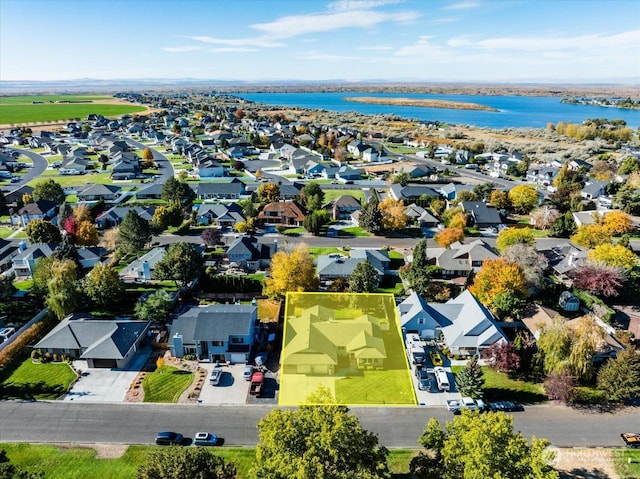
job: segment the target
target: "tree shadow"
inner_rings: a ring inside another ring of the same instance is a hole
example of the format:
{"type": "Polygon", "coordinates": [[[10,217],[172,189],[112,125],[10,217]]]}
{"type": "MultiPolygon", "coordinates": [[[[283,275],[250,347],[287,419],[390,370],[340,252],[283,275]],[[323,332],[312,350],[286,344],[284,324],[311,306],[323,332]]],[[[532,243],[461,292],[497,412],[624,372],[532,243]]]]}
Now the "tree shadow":
{"type": "Polygon", "coordinates": [[[614,413],[624,408],[624,405],[617,403],[610,402],[610,403],[599,404],[579,403],[568,403],[568,406],[573,409],[581,411],[581,412],[598,414],[605,413],[614,413]]]}
{"type": "Polygon", "coordinates": [[[67,391],[60,385],[53,386],[41,381],[36,383],[10,383],[0,385],[0,398],[5,399],[27,399],[31,400],[38,399],[57,399],[67,391]]]}
{"type": "Polygon", "coordinates": [[[569,471],[559,471],[560,479],[612,479],[612,477],[600,469],[596,468],[597,469],[588,470],[584,468],[575,468],[569,471]]]}
{"type": "Polygon", "coordinates": [[[535,404],[547,401],[547,397],[541,393],[511,389],[495,388],[485,388],[484,390],[486,399],[490,401],[493,400],[507,400],[524,404],[535,404]]]}

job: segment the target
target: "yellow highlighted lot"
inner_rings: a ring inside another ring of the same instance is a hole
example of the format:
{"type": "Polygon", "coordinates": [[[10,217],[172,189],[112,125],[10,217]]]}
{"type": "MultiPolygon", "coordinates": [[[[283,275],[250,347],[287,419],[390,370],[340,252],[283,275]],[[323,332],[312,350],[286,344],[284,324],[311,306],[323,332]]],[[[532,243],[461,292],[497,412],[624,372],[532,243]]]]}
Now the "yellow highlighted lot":
{"type": "Polygon", "coordinates": [[[307,398],[322,386],[328,388],[338,403],[349,405],[417,405],[416,397],[405,352],[393,295],[388,294],[326,293],[288,293],[286,298],[284,338],[281,362],[279,405],[299,405],[307,403],[307,398]]]}

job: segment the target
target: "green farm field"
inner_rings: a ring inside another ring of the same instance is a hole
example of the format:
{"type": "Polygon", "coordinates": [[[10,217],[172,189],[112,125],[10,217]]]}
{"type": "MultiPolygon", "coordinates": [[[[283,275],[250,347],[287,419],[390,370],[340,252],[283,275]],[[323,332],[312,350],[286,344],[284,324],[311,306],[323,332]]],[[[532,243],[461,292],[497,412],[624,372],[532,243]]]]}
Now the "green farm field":
{"type": "Polygon", "coordinates": [[[0,97],[0,124],[12,124],[67,120],[73,118],[83,118],[92,113],[108,116],[115,116],[127,113],[141,112],[146,110],[144,106],[126,104],[107,96],[18,96],[14,97],[0,97]],[[89,101],[92,103],[56,103],[60,101],[89,101]]]}

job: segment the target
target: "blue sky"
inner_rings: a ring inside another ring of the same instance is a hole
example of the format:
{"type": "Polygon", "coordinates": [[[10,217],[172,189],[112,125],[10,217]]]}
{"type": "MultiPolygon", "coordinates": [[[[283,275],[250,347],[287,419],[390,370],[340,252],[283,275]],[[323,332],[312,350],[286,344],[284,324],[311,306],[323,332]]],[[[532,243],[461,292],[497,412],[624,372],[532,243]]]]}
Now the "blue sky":
{"type": "Polygon", "coordinates": [[[640,2],[636,0],[451,0],[348,0],[326,1],[304,0],[0,0],[0,80],[30,80],[179,78],[256,81],[305,80],[507,82],[590,82],[607,81],[640,83],[640,2]]]}

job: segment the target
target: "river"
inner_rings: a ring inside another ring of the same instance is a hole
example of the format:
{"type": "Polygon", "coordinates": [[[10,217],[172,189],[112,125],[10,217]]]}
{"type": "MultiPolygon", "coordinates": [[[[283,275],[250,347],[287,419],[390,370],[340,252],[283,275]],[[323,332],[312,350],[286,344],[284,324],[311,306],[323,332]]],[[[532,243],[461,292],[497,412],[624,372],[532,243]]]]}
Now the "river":
{"type": "Polygon", "coordinates": [[[579,124],[588,118],[624,119],[629,127],[635,129],[640,126],[640,110],[634,110],[586,105],[561,103],[561,97],[533,96],[497,96],[475,95],[390,93],[353,92],[307,93],[237,93],[236,95],[247,100],[272,105],[326,110],[340,112],[353,111],[364,114],[394,114],[404,118],[425,121],[438,121],[442,123],[474,126],[495,129],[510,127],[521,127],[544,128],[548,123],[569,122],[579,124]],[[475,103],[495,108],[498,112],[389,105],[383,105],[348,102],[343,98],[359,96],[401,98],[430,99],[475,103]]]}

